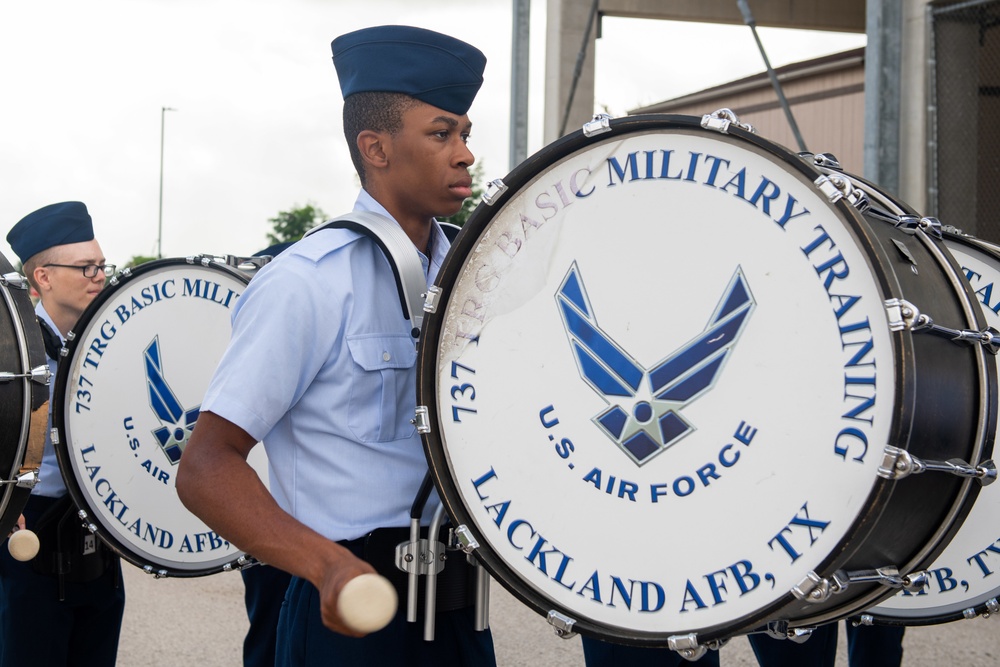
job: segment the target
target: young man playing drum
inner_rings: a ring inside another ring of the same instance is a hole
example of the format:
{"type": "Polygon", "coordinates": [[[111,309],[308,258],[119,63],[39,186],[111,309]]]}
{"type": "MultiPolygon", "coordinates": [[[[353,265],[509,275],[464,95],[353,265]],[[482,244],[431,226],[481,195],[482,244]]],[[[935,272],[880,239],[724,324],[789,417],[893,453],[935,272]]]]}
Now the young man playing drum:
{"type": "MultiPolygon", "coordinates": [[[[125,598],[119,559],[82,531],[61,475],[50,437],[51,421],[48,425],[39,479],[24,510],[24,526],[39,534],[40,551],[30,562],[18,562],[4,549],[0,551],[0,667],[21,667],[25,665],[88,665],[102,667],[115,664],[125,598]]],[[[22,262],[25,277],[41,297],[35,311],[42,330],[53,385],[62,341],[104,286],[106,276],[114,271],[114,265],[108,265],[93,232],[92,220],[83,202],[65,202],[46,206],[24,217],[8,233],[7,240],[22,262]]]]}
{"type": "MultiPolygon", "coordinates": [[[[304,238],[258,272],[236,306],[232,339],[203,402],[201,415],[180,463],[176,487],[184,504],[215,530],[247,552],[294,575],[280,617],[276,665],[494,665],[491,635],[473,630],[473,608],[468,605],[435,614],[436,640],[423,641],[423,623],[409,624],[400,610],[386,628],[366,635],[350,617],[352,609],[338,603],[349,581],[376,569],[359,556],[392,563],[398,530],[408,525],[410,507],[428,467],[414,425],[416,354],[410,323],[402,317],[395,279],[380,247],[355,231],[328,229],[304,238]],[[273,471],[269,492],[246,462],[249,450],[263,439],[273,471]],[[256,379],[246,374],[250,369],[264,369],[256,379]]],[[[405,232],[429,282],[433,281],[450,245],[434,217],[454,215],[471,192],[468,110],[481,84],[486,57],[475,48],[449,36],[407,26],[381,26],[346,34],[333,41],[333,57],[343,91],[345,134],[363,187],[354,210],[375,212],[395,222],[405,232]]],[[[445,569],[462,566],[463,558],[452,558],[445,569]]]]}

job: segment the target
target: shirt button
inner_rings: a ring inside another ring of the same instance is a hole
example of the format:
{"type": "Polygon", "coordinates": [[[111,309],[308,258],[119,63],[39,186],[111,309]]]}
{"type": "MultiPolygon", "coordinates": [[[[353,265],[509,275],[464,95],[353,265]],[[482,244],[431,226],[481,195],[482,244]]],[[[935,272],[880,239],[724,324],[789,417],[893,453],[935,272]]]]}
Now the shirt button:
{"type": "Polygon", "coordinates": [[[384,351],[382,356],[384,361],[388,361],[391,359],[391,355],[388,351],[384,351]]]}

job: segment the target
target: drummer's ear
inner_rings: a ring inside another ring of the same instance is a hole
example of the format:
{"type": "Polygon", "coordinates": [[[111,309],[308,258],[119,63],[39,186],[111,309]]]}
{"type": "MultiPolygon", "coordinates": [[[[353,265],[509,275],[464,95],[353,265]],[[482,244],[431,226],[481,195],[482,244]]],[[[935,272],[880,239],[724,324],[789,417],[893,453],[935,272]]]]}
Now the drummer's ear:
{"type": "Polygon", "coordinates": [[[364,130],[358,134],[357,141],[357,145],[361,156],[365,163],[377,169],[381,169],[388,165],[388,161],[383,143],[384,134],[370,130],[364,130]]]}
{"type": "Polygon", "coordinates": [[[49,274],[47,268],[43,266],[38,266],[33,269],[33,281],[35,286],[36,284],[38,292],[43,292],[48,291],[51,287],[51,283],[49,274]]]}

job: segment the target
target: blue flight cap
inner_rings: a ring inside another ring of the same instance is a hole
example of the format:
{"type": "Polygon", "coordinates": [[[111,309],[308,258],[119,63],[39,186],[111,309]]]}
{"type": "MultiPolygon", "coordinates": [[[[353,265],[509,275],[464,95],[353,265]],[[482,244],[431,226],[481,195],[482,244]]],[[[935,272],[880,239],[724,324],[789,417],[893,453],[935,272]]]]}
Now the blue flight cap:
{"type": "Polygon", "coordinates": [[[20,220],[8,233],[6,239],[23,264],[37,253],[55,246],[89,241],[94,239],[92,220],[85,205],[80,202],[72,201],[48,205],[29,214],[20,220]]]}
{"type": "Polygon", "coordinates": [[[486,57],[480,50],[458,39],[425,29],[408,26],[388,25],[362,29],[337,37],[332,43],[333,60],[344,97],[361,92],[387,92],[402,93],[459,116],[467,113],[483,82],[486,57]]]}

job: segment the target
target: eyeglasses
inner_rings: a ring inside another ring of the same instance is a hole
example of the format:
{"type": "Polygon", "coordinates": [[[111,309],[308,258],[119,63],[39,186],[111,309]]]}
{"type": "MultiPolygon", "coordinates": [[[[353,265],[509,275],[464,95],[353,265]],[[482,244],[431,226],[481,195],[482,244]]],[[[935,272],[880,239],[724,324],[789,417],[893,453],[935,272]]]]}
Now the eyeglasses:
{"type": "Polygon", "coordinates": [[[97,264],[77,265],[71,265],[50,263],[42,266],[47,267],[56,267],[77,269],[82,271],[85,278],[95,278],[101,271],[107,277],[113,276],[116,270],[116,265],[111,264],[95,265],[97,264]]]}

